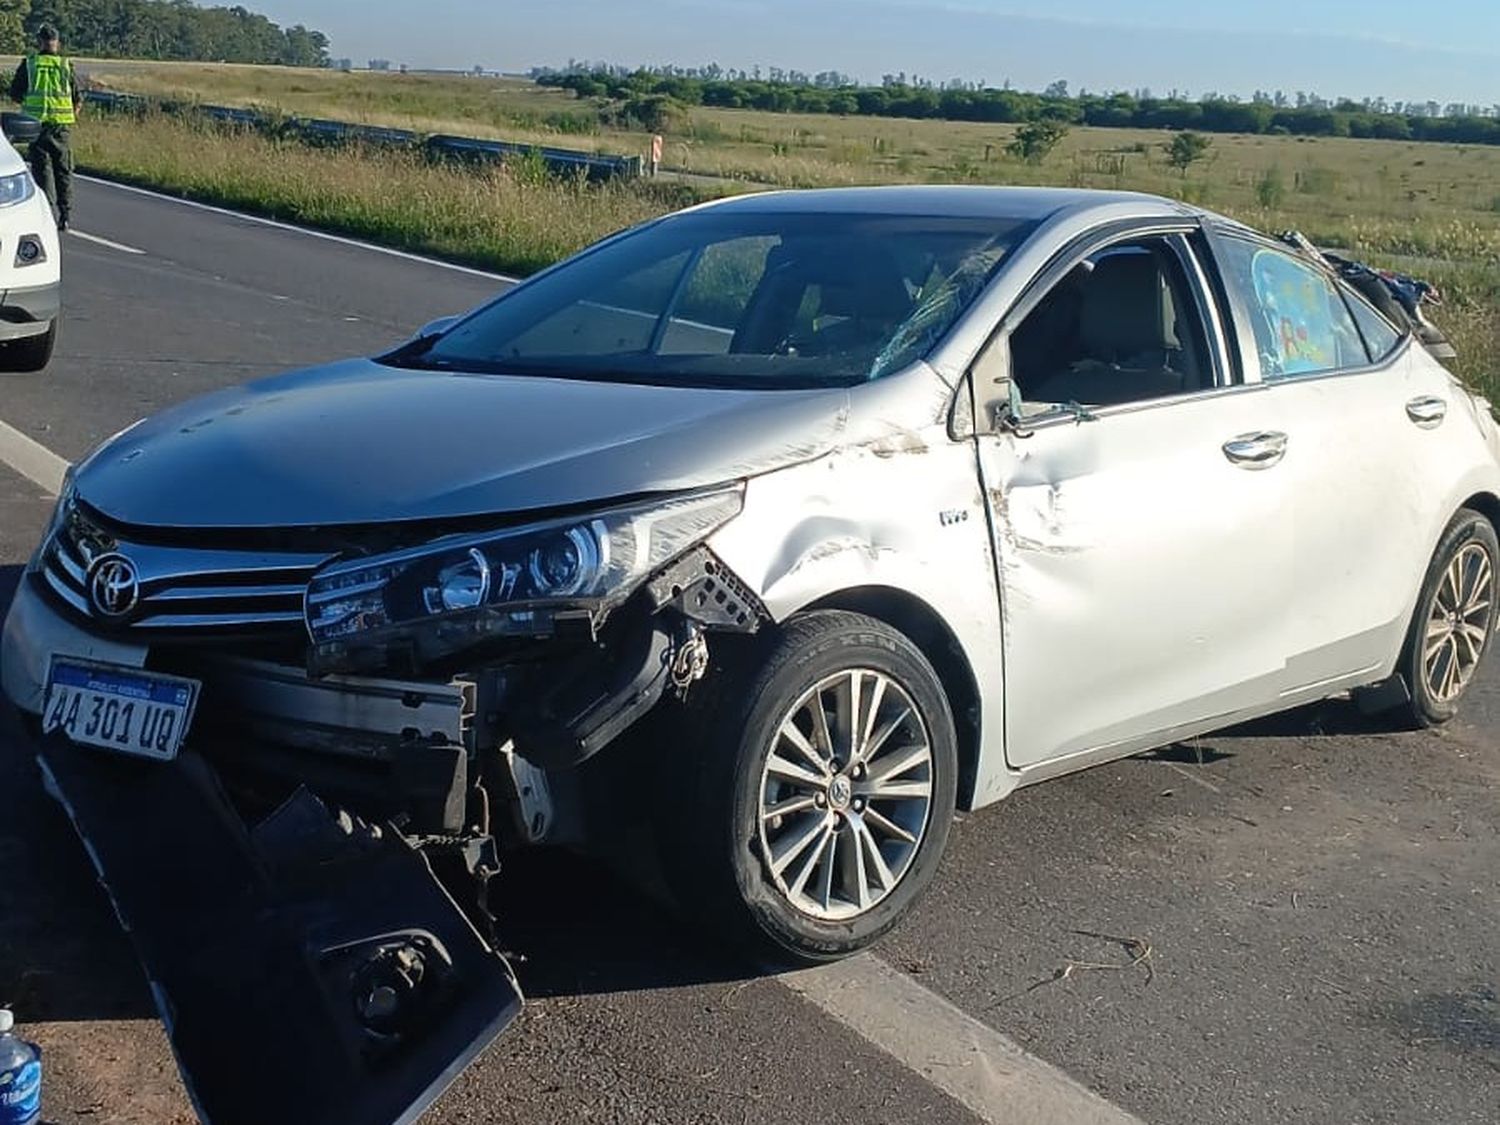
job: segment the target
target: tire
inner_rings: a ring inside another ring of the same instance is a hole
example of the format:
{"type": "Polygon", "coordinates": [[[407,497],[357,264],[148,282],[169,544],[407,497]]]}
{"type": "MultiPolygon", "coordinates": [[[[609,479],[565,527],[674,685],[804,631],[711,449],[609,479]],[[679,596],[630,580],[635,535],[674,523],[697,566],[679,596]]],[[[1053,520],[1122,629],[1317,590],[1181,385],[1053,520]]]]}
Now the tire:
{"type": "Polygon", "coordinates": [[[955,807],[958,761],[955,723],[941,681],[921,651],[902,634],[871,617],[821,610],[796,618],[715,667],[685,715],[692,738],[666,740],[661,761],[667,770],[659,789],[669,803],[658,818],[661,867],[681,909],[756,957],[782,963],[810,964],[836,960],[872,945],[899,923],[933,878],[946,843],[955,807]],[[847,734],[861,725],[845,720],[857,682],[866,758],[856,763],[847,734]],[[818,710],[825,714],[830,737],[823,740],[815,723],[818,710]],[[772,805],[785,811],[763,816],[772,805]]]}
{"type": "Polygon", "coordinates": [[[44,369],[50,361],[54,351],[59,330],[59,322],[54,319],[46,332],[42,334],[8,342],[0,343],[0,370],[8,372],[38,372],[44,369]]]}
{"type": "Polygon", "coordinates": [[[1404,723],[1423,729],[1441,725],[1454,718],[1490,644],[1497,620],[1497,583],[1500,577],[1500,546],[1494,526],[1481,514],[1465,508],[1457,514],[1444,533],[1426,574],[1398,668],[1408,687],[1411,701],[1394,714],[1404,723]]]}

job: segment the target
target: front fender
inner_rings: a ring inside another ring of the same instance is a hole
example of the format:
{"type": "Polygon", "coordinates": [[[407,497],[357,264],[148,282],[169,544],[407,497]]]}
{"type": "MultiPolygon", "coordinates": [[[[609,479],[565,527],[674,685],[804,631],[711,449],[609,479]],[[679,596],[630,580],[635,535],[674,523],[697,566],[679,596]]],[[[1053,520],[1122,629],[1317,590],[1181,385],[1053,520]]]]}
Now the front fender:
{"type": "Polygon", "coordinates": [[[850,591],[876,587],[895,589],[930,607],[957,641],[979,691],[980,733],[974,806],[1001,798],[1014,784],[1004,766],[1002,626],[989,519],[971,443],[951,440],[942,425],[904,434],[900,442],[875,442],[840,449],[817,460],[749,480],[743,513],[712,538],[709,546],[762,601],[773,620],[781,622],[808,607],[850,591]]]}

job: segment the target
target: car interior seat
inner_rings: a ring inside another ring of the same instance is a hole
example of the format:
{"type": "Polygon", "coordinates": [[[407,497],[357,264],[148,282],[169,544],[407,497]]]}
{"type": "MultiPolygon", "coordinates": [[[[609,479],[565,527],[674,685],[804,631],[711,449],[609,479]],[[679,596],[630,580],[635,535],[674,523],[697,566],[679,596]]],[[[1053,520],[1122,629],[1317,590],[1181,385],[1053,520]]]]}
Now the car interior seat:
{"type": "Polygon", "coordinates": [[[763,355],[778,351],[790,354],[832,356],[847,353],[866,354],[882,346],[913,310],[913,298],[893,258],[881,248],[853,241],[812,240],[778,247],[768,258],[766,270],[729,350],[763,355]],[[806,322],[808,294],[815,293],[811,322],[806,322]]]}
{"type": "Polygon", "coordinates": [[[1157,256],[1144,250],[1109,254],[1098,261],[1084,279],[1079,300],[1075,356],[1026,391],[1033,401],[1106,405],[1164,397],[1198,389],[1193,363],[1178,339],[1174,304],[1157,256]]]}

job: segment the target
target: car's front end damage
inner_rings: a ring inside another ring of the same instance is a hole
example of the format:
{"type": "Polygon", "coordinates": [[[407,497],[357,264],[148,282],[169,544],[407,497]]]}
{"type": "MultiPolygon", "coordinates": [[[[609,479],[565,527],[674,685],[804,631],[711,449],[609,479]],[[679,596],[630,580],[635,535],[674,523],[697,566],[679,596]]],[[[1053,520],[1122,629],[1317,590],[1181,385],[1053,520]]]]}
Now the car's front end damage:
{"type": "Polygon", "coordinates": [[[486,890],[509,848],[544,843],[581,844],[586,834],[576,767],[622,736],[669,693],[684,695],[704,673],[714,632],[754,632],[764,612],[703,542],[739,512],[744,490],[735,484],[553,513],[299,529],[211,529],[126,525],[89,504],[87,466],[69,487],[10,607],[0,657],[6,693],[29,718],[49,787],[67,808],[147,969],[190,1088],[206,1121],[409,1121],[520,1011],[521,994],[499,948],[486,890]],[[287,1065],[268,1086],[256,1042],[273,1033],[289,1048],[287,1065]]]}

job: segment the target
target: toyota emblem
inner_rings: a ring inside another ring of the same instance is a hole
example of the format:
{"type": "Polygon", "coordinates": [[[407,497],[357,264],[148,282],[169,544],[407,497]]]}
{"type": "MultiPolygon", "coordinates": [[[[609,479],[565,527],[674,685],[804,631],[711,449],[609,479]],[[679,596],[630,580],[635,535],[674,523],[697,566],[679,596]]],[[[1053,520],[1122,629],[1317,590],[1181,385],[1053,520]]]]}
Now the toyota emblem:
{"type": "Polygon", "coordinates": [[[112,619],[124,618],[134,610],[139,600],[139,577],[134,564],[124,556],[117,554],[106,554],[96,559],[91,567],[88,584],[91,603],[101,616],[112,619]]]}

